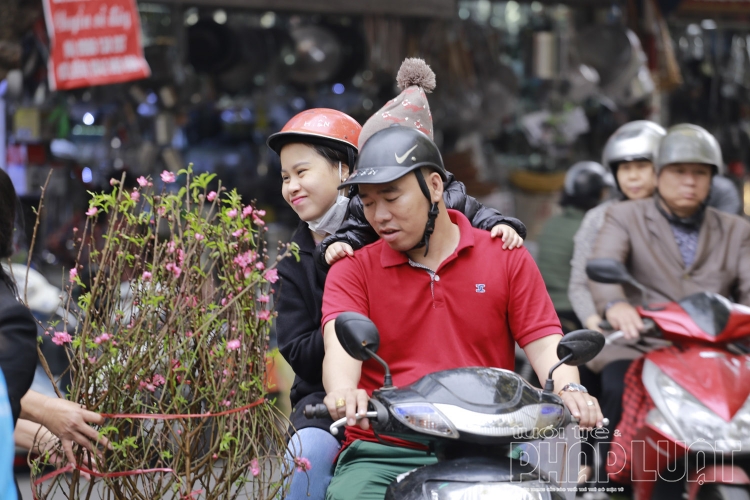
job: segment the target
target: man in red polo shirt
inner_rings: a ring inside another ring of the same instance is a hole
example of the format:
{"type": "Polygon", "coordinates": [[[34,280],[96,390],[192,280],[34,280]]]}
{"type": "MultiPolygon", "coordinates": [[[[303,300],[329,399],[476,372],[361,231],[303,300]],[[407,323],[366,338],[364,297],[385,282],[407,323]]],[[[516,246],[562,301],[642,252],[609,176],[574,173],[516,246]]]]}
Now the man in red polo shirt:
{"type": "MultiPolygon", "coordinates": [[[[405,386],[431,372],[467,366],[488,366],[513,369],[515,341],[524,349],[540,380],[558,360],[555,349],[561,337],[561,327],[539,271],[526,249],[504,253],[486,231],[476,230],[460,212],[445,209],[442,196],[445,171],[437,146],[423,133],[407,127],[389,127],[372,136],[361,151],[354,174],[343,185],[357,185],[367,220],[382,239],[335,264],[328,273],[323,302],[323,321],[326,352],[323,367],[323,382],[327,392],[325,402],[333,418],[347,417],[345,449],[339,457],[336,472],[327,492],[327,499],[382,499],[388,484],[399,474],[435,460],[422,452],[377,444],[366,419],[355,422],[355,412],[366,412],[369,394],[382,385],[383,370],[373,359],[363,363],[348,356],[335,335],[335,319],[341,312],[354,311],[369,317],[379,329],[381,340],[378,354],[389,363],[395,386],[405,386]]],[[[603,420],[597,401],[580,386],[576,367],[563,366],[554,372],[555,388],[583,427],[601,426],[603,420]]]]}

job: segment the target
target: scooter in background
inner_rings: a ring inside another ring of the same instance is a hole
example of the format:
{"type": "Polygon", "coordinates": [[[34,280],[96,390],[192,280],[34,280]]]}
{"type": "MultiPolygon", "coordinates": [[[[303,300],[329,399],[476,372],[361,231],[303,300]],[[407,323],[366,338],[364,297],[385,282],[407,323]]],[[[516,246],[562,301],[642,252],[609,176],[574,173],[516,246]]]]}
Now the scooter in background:
{"type": "MultiPolygon", "coordinates": [[[[681,497],[687,500],[750,500],[750,350],[745,342],[750,336],[750,308],[733,303],[721,295],[704,292],[688,296],[677,302],[644,305],[636,307],[648,330],[643,336],[670,341],[674,347],[655,349],[645,354],[642,376],[643,384],[655,407],[645,416],[645,424],[638,430],[631,447],[634,500],[663,499],[663,495],[656,493],[658,480],[679,481],[682,486],[681,497]]],[[[608,259],[593,259],[587,264],[587,275],[594,281],[612,284],[629,284],[638,288],[645,294],[648,290],[633,278],[619,261],[608,259]]],[[[619,341],[621,332],[608,336],[607,342],[619,341]]]]}

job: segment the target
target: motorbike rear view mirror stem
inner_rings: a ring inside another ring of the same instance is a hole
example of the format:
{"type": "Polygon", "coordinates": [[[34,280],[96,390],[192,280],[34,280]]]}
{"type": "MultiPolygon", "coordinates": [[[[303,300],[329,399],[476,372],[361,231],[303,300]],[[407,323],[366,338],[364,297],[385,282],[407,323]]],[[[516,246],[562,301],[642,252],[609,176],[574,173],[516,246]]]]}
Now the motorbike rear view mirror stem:
{"type": "MultiPolygon", "coordinates": [[[[380,339],[378,330],[374,323],[367,317],[358,313],[350,312],[343,312],[335,319],[335,331],[340,344],[349,355],[355,359],[365,361],[371,358],[376,360],[384,369],[385,373],[383,390],[396,389],[393,385],[391,373],[387,363],[381,358],[375,354],[379,347],[380,339]]],[[[554,386],[552,375],[555,370],[564,363],[573,366],[579,366],[593,359],[600,351],[604,344],[604,337],[598,332],[587,330],[579,330],[566,334],[557,346],[557,356],[561,360],[550,369],[544,392],[553,392],[554,386]]]]}

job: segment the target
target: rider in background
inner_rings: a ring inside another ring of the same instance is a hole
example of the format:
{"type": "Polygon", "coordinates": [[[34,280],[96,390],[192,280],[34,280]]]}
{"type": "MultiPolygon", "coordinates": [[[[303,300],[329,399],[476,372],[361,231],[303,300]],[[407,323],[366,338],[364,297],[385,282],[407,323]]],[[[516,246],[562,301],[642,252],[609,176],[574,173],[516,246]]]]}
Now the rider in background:
{"type": "Polygon", "coordinates": [[[567,172],[561,202],[562,212],[548,219],[544,225],[538,238],[539,252],[536,261],[565,333],[582,328],[575,314],[567,294],[570,277],[570,269],[569,264],[573,256],[574,242],[572,237],[578,229],[587,211],[597,206],[609,193],[614,184],[611,174],[599,163],[588,161],[575,163],[567,172]]]}
{"type": "Polygon", "coordinates": [[[653,162],[656,156],[661,139],[666,135],[666,131],[654,122],[639,120],[624,124],[610,137],[605,146],[602,157],[602,166],[609,168],[614,176],[620,196],[601,204],[587,212],[574,238],[574,249],[568,294],[570,302],[580,322],[585,328],[598,330],[602,317],[597,313],[585,271],[586,262],[589,258],[598,234],[604,222],[605,213],[609,207],[622,200],[637,200],[651,197],[657,184],[653,162]]]}
{"type": "MultiPolygon", "coordinates": [[[[704,291],[717,293],[743,305],[750,305],[750,223],[740,217],[722,212],[707,205],[713,177],[720,174],[723,168],[721,150],[715,138],[703,128],[688,123],[671,127],[661,143],[655,163],[657,182],[656,194],[651,198],[610,205],[591,258],[609,258],[624,263],[634,278],[649,290],[647,297],[643,298],[637,289],[628,285],[611,285],[589,282],[596,305],[596,310],[604,315],[614,329],[621,330],[627,339],[638,339],[644,325],[633,304],[640,304],[644,299],[648,302],[677,301],[688,295],[704,291]]],[[[622,370],[620,378],[610,377],[609,384],[611,391],[618,391],[607,396],[621,401],[626,370],[622,370]]],[[[609,431],[613,431],[619,422],[622,410],[605,412],[610,421],[609,431]]]]}

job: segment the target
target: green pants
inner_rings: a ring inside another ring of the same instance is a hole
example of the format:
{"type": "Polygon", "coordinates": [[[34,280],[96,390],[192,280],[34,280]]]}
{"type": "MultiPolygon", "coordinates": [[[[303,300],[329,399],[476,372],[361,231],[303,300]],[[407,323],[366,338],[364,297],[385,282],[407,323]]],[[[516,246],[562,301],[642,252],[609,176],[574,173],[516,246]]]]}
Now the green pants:
{"type": "Polygon", "coordinates": [[[326,500],[383,500],[388,486],[398,475],[422,466],[436,463],[436,458],[421,451],[395,447],[365,441],[357,440],[340,454],[335,470],[334,476],[327,490],[326,500]]]}

